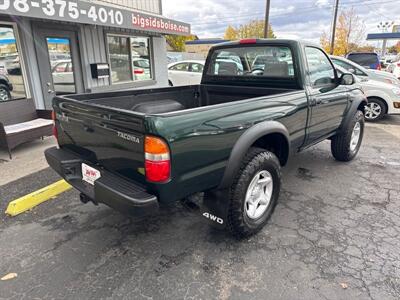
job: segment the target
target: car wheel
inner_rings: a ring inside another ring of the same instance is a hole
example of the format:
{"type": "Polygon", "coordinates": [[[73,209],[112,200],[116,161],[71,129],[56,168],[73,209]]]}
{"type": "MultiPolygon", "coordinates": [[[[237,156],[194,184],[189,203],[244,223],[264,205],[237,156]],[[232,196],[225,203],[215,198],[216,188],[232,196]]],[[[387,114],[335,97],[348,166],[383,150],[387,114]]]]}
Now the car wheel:
{"type": "Polygon", "coordinates": [[[6,101],[11,100],[11,95],[9,90],[7,86],[3,84],[0,84],[0,101],[6,101]]]}
{"type": "Polygon", "coordinates": [[[233,183],[230,190],[230,205],[227,222],[229,231],[236,237],[241,238],[256,234],[267,222],[272,214],[277,202],[279,196],[281,180],[280,165],[278,158],[272,153],[263,149],[257,148],[251,148],[244,159],[233,183]]]}
{"type": "Polygon", "coordinates": [[[331,141],[331,150],[332,154],[336,160],[345,162],[350,161],[355,158],[361,146],[362,141],[364,132],[364,116],[361,111],[357,111],[348,125],[342,132],[334,136],[331,141]]]}
{"type": "Polygon", "coordinates": [[[366,121],[377,121],[383,118],[387,112],[385,103],[381,99],[373,98],[368,98],[368,103],[365,107],[365,117],[366,121]]]}

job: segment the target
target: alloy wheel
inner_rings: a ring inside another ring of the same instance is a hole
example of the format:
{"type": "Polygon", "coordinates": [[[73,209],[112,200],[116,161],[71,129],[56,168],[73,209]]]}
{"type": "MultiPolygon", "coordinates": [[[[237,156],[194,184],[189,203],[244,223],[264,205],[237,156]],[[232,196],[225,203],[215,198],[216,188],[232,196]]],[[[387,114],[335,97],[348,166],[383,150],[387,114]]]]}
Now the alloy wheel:
{"type": "Polygon", "coordinates": [[[369,102],[365,107],[365,118],[371,120],[377,119],[381,114],[383,109],[378,103],[374,102],[369,102]]]}
{"type": "Polygon", "coordinates": [[[259,172],[254,176],[249,185],[246,193],[246,197],[244,207],[247,216],[251,219],[257,219],[261,217],[265,212],[269,206],[272,197],[273,187],[273,179],[271,174],[268,171],[264,170],[259,172]]]}

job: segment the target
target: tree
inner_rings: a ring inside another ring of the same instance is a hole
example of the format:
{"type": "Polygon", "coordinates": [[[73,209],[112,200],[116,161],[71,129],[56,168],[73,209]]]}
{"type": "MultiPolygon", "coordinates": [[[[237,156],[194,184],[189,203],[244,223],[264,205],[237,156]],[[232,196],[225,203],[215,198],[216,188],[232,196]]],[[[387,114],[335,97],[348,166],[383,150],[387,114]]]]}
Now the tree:
{"type": "Polygon", "coordinates": [[[400,42],[396,43],[398,44],[392,46],[388,48],[388,53],[393,53],[395,54],[400,53],[400,42]]]}
{"type": "Polygon", "coordinates": [[[225,31],[224,38],[224,39],[229,40],[234,40],[238,39],[238,32],[233,26],[229,25],[226,29],[225,31]]]}
{"type": "MultiPolygon", "coordinates": [[[[336,29],[334,55],[345,55],[352,51],[356,51],[361,45],[363,47],[362,42],[365,38],[365,25],[356,13],[354,9],[352,9],[343,11],[339,16],[337,25],[336,29]]],[[[321,46],[323,47],[325,51],[330,52],[330,41],[325,31],[323,33],[320,39],[321,46]]]]}
{"type": "MultiPolygon", "coordinates": [[[[265,21],[263,20],[253,20],[245,24],[243,24],[236,28],[230,25],[229,25],[225,31],[224,38],[230,40],[240,39],[245,38],[262,38],[264,37],[264,33],[265,21]]],[[[268,39],[269,38],[276,38],[271,25],[269,25],[268,39]]]]}
{"type": "Polygon", "coordinates": [[[198,39],[199,38],[195,35],[184,36],[174,35],[166,35],[166,40],[167,42],[174,51],[179,52],[184,52],[185,50],[185,42],[198,39]]]}

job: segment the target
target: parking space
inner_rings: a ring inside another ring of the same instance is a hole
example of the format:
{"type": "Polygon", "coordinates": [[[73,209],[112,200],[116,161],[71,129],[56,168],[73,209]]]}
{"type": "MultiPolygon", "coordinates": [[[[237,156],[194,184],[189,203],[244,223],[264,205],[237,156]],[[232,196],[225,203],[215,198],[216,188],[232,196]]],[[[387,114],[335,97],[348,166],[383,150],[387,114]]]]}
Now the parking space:
{"type": "MultiPolygon", "coordinates": [[[[247,240],[237,241],[224,232],[211,229],[198,214],[178,204],[165,208],[156,216],[142,220],[133,220],[105,206],[84,205],[79,202],[77,191],[71,190],[29,212],[13,218],[0,214],[0,276],[13,272],[18,273],[18,278],[0,282],[0,299],[88,299],[111,298],[134,299],[266,299],[333,299],[399,299],[400,295],[400,186],[400,117],[391,116],[378,124],[367,124],[365,141],[357,159],[349,163],[336,162],[331,156],[329,142],[325,142],[292,158],[283,175],[283,189],[278,206],[268,225],[257,235],[247,240]]],[[[59,179],[51,169],[45,169],[13,182],[0,186],[0,209],[4,212],[7,202],[54,182],[59,179]]]]}

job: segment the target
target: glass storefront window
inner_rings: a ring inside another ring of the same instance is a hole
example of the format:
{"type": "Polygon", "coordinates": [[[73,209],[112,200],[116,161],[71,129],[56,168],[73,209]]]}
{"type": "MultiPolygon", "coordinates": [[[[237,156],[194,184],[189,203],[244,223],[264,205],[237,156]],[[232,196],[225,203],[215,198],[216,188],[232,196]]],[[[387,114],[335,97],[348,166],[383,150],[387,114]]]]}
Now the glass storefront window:
{"type": "Polygon", "coordinates": [[[17,99],[26,98],[26,91],[21,66],[20,55],[18,51],[16,37],[12,26],[0,24],[0,101],[7,101],[17,99]]]}
{"type": "Polygon", "coordinates": [[[75,80],[73,70],[73,66],[71,58],[70,40],[67,38],[53,38],[49,37],[46,38],[49,55],[52,76],[54,89],[56,95],[72,94],[76,92],[75,84],[75,80]]]}
{"type": "Polygon", "coordinates": [[[131,37],[131,45],[132,61],[134,73],[134,80],[138,81],[143,80],[148,80],[152,78],[151,69],[150,59],[149,42],[149,38],[137,37],[131,37]]]}
{"type": "Polygon", "coordinates": [[[112,77],[112,83],[119,83],[124,82],[148,80],[152,79],[152,73],[150,55],[150,45],[149,38],[142,37],[120,36],[108,35],[107,37],[110,65],[112,77]]]}

